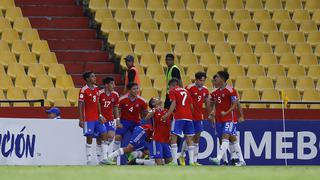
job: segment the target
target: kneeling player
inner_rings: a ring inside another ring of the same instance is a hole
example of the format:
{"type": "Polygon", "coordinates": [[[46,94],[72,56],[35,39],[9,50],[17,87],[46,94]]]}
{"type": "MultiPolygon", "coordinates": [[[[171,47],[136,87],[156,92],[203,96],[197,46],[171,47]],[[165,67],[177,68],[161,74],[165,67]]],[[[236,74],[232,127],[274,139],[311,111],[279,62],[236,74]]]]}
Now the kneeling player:
{"type": "Polygon", "coordinates": [[[146,125],[137,126],[135,127],[130,141],[127,146],[128,147],[120,148],[109,155],[108,156],[108,157],[103,159],[100,163],[103,164],[110,165],[114,164],[113,159],[114,159],[122,155],[132,153],[130,152],[142,150],[145,154],[149,154],[149,152],[147,142],[149,142],[151,141],[152,133],[152,128],[150,124],[144,124],[146,125]]]}

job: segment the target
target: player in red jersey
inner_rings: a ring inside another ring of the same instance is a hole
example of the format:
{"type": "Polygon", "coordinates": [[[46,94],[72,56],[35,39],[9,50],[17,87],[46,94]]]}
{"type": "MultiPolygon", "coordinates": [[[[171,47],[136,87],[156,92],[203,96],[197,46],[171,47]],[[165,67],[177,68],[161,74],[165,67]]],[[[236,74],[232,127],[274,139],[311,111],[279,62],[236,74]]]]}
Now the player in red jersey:
{"type": "MultiPolygon", "coordinates": [[[[233,123],[237,121],[235,110],[238,104],[238,98],[236,90],[225,82],[230,78],[228,72],[224,71],[219,71],[215,76],[214,83],[217,87],[211,94],[211,99],[214,104],[214,109],[210,112],[209,117],[213,122],[216,122],[216,129],[218,137],[222,139],[222,142],[216,158],[208,158],[215,164],[220,165],[220,162],[224,154],[226,154],[226,151],[229,147],[229,142],[233,143],[237,142],[236,129],[235,123],[233,123]]],[[[242,156],[240,159],[239,165],[245,165],[245,163],[242,156]]],[[[241,151],[240,146],[238,145],[234,147],[237,152],[241,151]]]]}
{"type": "Polygon", "coordinates": [[[173,163],[177,164],[178,152],[177,142],[178,136],[183,137],[184,135],[186,139],[189,158],[189,164],[194,166],[194,159],[193,161],[194,153],[193,139],[194,133],[194,129],[192,120],[193,118],[192,114],[193,112],[192,98],[187,90],[178,86],[179,84],[179,79],[173,78],[168,82],[170,88],[169,95],[170,99],[172,102],[170,107],[167,113],[162,117],[163,122],[170,117],[174,111],[174,119],[172,123],[171,136],[171,150],[173,161],[173,163]]]}
{"type": "Polygon", "coordinates": [[[141,118],[144,118],[148,111],[147,110],[147,104],[145,100],[140,96],[138,95],[139,93],[139,85],[135,83],[129,83],[127,86],[127,90],[130,92],[120,98],[119,106],[120,112],[120,122],[122,125],[122,127],[116,129],[116,133],[114,145],[114,151],[120,148],[121,141],[123,136],[129,131],[131,132],[133,131],[135,127],[140,125],[141,118]]]}
{"type": "Polygon", "coordinates": [[[158,98],[151,98],[149,102],[149,106],[152,110],[150,111],[146,117],[146,119],[151,119],[152,117],[153,123],[153,139],[151,147],[151,158],[154,159],[156,164],[158,165],[162,165],[170,163],[172,161],[172,157],[170,147],[170,135],[171,123],[171,119],[170,117],[164,120],[160,119],[168,112],[168,110],[163,108],[162,105],[162,101],[158,98]],[[164,163],[163,161],[164,158],[164,163]]]}
{"type": "MultiPolygon", "coordinates": [[[[119,113],[118,109],[119,105],[119,95],[115,90],[114,92],[115,84],[115,80],[111,77],[107,77],[103,79],[104,90],[102,88],[99,92],[99,101],[101,109],[101,113],[103,117],[105,120],[105,125],[107,132],[107,136],[108,140],[106,141],[107,149],[107,154],[111,154],[114,148],[110,146],[110,145],[114,139],[115,134],[116,126],[120,128],[121,126],[119,117],[119,113]]],[[[99,137],[97,140],[97,156],[99,161],[100,161],[104,158],[102,155],[101,139],[99,137]]]]}
{"type": "MultiPolygon", "coordinates": [[[[79,104],[78,106],[80,119],[79,124],[80,127],[83,128],[84,135],[86,136],[86,148],[87,164],[90,165],[92,164],[92,138],[100,135],[103,142],[107,140],[106,128],[103,123],[102,115],[100,114],[99,97],[99,90],[96,85],[96,75],[92,72],[86,72],[82,75],[87,84],[83,87],[81,89],[79,93],[79,104]]],[[[107,150],[105,143],[102,143],[103,154],[105,154],[107,150]]]]}

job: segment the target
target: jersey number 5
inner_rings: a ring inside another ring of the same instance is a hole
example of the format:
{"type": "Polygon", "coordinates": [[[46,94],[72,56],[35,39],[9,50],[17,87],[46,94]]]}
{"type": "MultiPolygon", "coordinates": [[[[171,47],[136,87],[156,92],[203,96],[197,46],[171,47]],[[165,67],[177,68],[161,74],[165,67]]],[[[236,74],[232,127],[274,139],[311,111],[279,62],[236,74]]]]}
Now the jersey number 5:
{"type": "Polygon", "coordinates": [[[180,92],[180,93],[182,96],[183,97],[182,102],[182,106],[185,106],[185,102],[187,97],[187,93],[185,92],[180,92]]]}

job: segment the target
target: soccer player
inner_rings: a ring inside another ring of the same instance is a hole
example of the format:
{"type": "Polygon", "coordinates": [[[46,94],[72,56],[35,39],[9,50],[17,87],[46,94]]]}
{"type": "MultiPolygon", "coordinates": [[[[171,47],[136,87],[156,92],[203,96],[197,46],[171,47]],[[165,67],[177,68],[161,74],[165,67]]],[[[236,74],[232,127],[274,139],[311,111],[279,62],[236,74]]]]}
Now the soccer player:
{"type": "MultiPolygon", "coordinates": [[[[215,164],[220,165],[220,162],[223,156],[226,152],[229,147],[229,142],[235,144],[239,144],[234,146],[236,153],[241,151],[239,143],[237,143],[236,128],[235,123],[236,119],[235,110],[238,104],[238,99],[236,90],[225,82],[230,78],[228,72],[224,71],[220,71],[215,75],[214,82],[217,87],[211,94],[211,98],[214,103],[214,108],[210,113],[208,118],[215,122],[216,120],[216,129],[218,137],[222,139],[222,142],[216,158],[208,158],[215,164]]],[[[239,165],[245,165],[243,158],[239,157],[240,159],[239,165]]]]}
{"type": "Polygon", "coordinates": [[[128,145],[126,146],[128,147],[120,148],[114,152],[109,155],[101,161],[101,164],[111,165],[114,164],[113,159],[125,154],[128,154],[134,151],[138,151],[142,150],[144,154],[150,154],[149,152],[147,143],[151,141],[152,135],[152,128],[151,124],[144,124],[146,125],[137,126],[134,128],[132,136],[128,145]]]}
{"type": "Polygon", "coordinates": [[[170,137],[171,121],[171,117],[168,118],[164,120],[161,120],[162,116],[166,114],[168,110],[163,108],[162,105],[162,101],[158,98],[151,98],[149,102],[149,106],[152,111],[147,114],[146,119],[153,119],[153,139],[151,149],[151,156],[154,160],[155,158],[155,163],[158,165],[162,165],[170,163],[172,160],[172,158],[170,146],[170,137]],[[164,163],[163,161],[164,158],[164,163]]]}
{"type": "Polygon", "coordinates": [[[120,122],[123,126],[116,129],[116,133],[114,145],[114,151],[120,148],[122,138],[128,131],[133,132],[133,131],[135,127],[140,125],[141,118],[144,118],[148,111],[147,110],[147,104],[145,100],[140,96],[138,95],[139,91],[139,87],[138,84],[134,83],[129,83],[127,86],[127,91],[128,89],[129,93],[121,97],[119,101],[120,117],[120,122]]]}
{"type": "Polygon", "coordinates": [[[171,102],[170,108],[166,114],[162,118],[163,121],[167,120],[174,112],[174,121],[172,122],[171,137],[171,150],[173,161],[173,163],[177,164],[178,152],[177,142],[178,136],[182,137],[184,134],[187,144],[187,148],[189,156],[189,164],[194,166],[194,149],[193,142],[194,130],[193,123],[192,119],[193,119],[192,115],[193,111],[192,103],[192,99],[189,93],[186,89],[179,87],[179,80],[173,77],[169,82],[170,92],[169,90],[169,95],[171,102]]]}
{"type": "Polygon", "coordinates": [[[83,77],[87,84],[83,87],[81,89],[79,93],[79,104],[78,106],[80,119],[79,122],[79,127],[83,128],[84,136],[86,136],[86,150],[87,164],[92,166],[92,138],[96,136],[101,136],[102,141],[102,150],[104,155],[107,151],[107,147],[105,142],[107,139],[106,127],[105,127],[102,116],[100,113],[99,98],[99,90],[96,85],[96,76],[92,71],[87,72],[83,73],[83,77]]]}
{"type": "MultiPolygon", "coordinates": [[[[107,77],[103,79],[103,81],[104,89],[100,90],[99,93],[99,101],[101,109],[101,113],[105,120],[106,120],[105,125],[107,132],[107,139],[106,143],[107,147],[107,153],[110,154],[113,152],[113,147],[110,146],[112,142],[114,139],[116,127],[121,128],[121,126],[118,107],[119,107],[119,95],[115,90],[114,92],[115,84],[115,80],[111,77],[107,77]]],[[[104,157],[102,157],[101,139],[99,137],[97,140],[97,155],[100,162],[104,157]]]]}

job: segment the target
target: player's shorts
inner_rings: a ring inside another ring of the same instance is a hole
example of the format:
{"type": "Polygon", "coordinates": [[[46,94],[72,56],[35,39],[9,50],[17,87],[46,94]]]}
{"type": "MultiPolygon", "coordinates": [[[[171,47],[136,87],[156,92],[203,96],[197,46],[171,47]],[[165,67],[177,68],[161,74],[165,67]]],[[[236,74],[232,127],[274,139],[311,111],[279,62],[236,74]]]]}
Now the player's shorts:
{"type": "Polygon", "coordinates": [[[220,139],[224,133],[225,134],[234,135],[234,136],[237,135],[236,130],[236,124],[233,122],[227,122],[221,123],[217,122],[216,125],[216,129],[217,135],[220,139]]]}
{"type": "Polygon", "coordinates": [[[172,157],[170,145],[169,143],[165,143],[154,141],[152,141],[151,148],[151,158],[155,159],[170,158],[172,157]]]}
{"type": "Polygon", "coordinates": [[[83,132],[84,136],[90,136],[97,137],[101,134],[105,133],[107,131],[105,125],[100,123],[97,119],[96,121],[89,121],[84,123],[84,125],[83,132]]]}
{"type": "Polygon", "coordinates": [[[139,126],[136,126],[133,131],[132,136],[129,143],[134,146],[135,150],[143,150],[148,148],[146,140],[146,135],[144,129],[139,126]]]}
{"type": "Polygon", "coordinates": [[[119,135],[124,136],[128,131],[133,132],[134,128],[140,125],[140,124],[137,123],[133,121],[127,120],[125,120],[121,119],[120,121],[122,125],[122,128],[120,128],[116,129],[116,135],[119,135]]]}
{"type": "Polygon", "coordinates": [[[194,131],[197,135],[197,133],[201,133],[203,130],[203,121],[201,120],[193,120],[194,131]]]}
{"type": "Polygon", "coordinates": [[[179,136],[182,137],[185,135],[188,136],[193,136],[195,132],[194,131],[194,127],[193,122],[194,121],[190,120],[179,119],[181,120],[174,119],[171,126],[171,133],[179,136]]]}
{"type": "Polygon", "coordinates": [[[111,121],[107,121],[105,124],[106,130],[107,132],[112,131],[116,131],[116,125],[114,121],[112,119],[111,121]]]}

